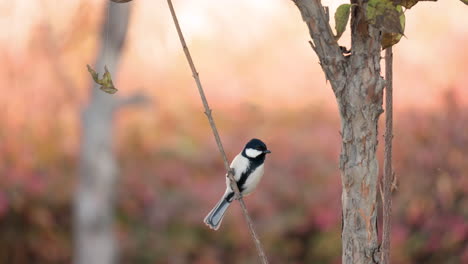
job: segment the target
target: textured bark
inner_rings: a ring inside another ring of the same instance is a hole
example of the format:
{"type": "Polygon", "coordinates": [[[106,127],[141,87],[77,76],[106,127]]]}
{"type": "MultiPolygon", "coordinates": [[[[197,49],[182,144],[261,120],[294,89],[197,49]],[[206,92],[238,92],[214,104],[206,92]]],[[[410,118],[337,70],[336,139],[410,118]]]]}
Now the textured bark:
{"type": "MultiPolygon", "coordinates": [[[[113,226],[114,204],[114,195],[118,169],[112,147],[113,137],[113,114],[122,101],[111,95],[105,93],[95,87],[91,87],[91,97],[89,103],[84,109],[82,115],[82,137],[80,157],[78,186],[75,196],[75,231],[75,245],[74,264],[109,264],[117,262],[117,250],[113,226]]],[[[126,34],[129,14],[129,6],[108,3],[111,7],[103,9],[105,16],[101,36],[101,45],[95,68],[101,73],[106,65],[111,73],[116,73],[117,65],[126,34]]]]}
{"type": "Polygon", "coordinates": [[[342,54],[329,25],[327,9],[323,8],[319,0],[295,0],[304,20],[308,27],[313,41],[312,46],[318,56],[326,77],[330,82],[338,103],[341,120],[342,149],[340,159],[340,165],[342,184],[342,214],[343,218],[342,237],[342,263],[346,264],[355,263],[363,264],[374,263],[375,259],[374,255],[378,248],[377,229],[377,210],[378,162],[376,156],[378,119],[382,111],[382,93],[385,82],[380,75],[380,32],[368,24],[364,18],[366,4],[356,1],[351,11],[352,53],[348,57],[342,54]]]}

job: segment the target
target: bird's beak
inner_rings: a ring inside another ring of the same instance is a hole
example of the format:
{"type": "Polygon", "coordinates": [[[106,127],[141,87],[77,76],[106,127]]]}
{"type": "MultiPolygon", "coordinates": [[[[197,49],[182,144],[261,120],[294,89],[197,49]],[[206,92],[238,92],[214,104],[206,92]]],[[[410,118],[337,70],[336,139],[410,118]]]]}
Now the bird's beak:
{"type": "Polygon", "coordinates": [[[271,152],[270,150],[266,150],[262,152],[266,154],[272,153],[271,152]]]}

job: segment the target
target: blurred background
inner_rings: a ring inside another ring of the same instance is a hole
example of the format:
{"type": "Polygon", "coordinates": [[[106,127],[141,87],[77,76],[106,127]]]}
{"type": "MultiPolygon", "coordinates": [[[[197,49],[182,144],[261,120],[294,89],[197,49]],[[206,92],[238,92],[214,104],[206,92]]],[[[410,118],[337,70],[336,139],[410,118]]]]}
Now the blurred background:
{"type": "MultiPolygon", "coordinates": [[[[81,199],[88,197],[97,211],[108,215],[90,213],[92,220],[112,226],[107,232],[112,254],[122,263],[257,263],[257,257],[238,204],[231,207],[219,231],[213,232],[202,223],[203,219],[225,190],[224,168],[176,33],[165,1],[140,0],[109,7],[105,0],[58,1],[2,0],[0,4],[0,172],[0,263],[79,263],[80,244],[90,238],[84,232],[100,233],[102,225],[80,225],[80,208],[85,208],[81,199]],[[85,64],[95,65],[100,73],[104,64],[109,66],[119,93],[112,95],[104,94],[91,81],[85,64]],[[118,13],[127,8],[129,16],[118,13]],[[119,37],[126,40],[119,46],[119,37]]],[[[251,137],[262,138],[273,152],[268,158],[265,177],[255,194],[245,199],[271,263],[341,263],[341,185],[338,164],[340,149],[340,123],[334,95],[319,66],[317,58],[307,41],[311,39],[296,7],[290,0],[195,1],[181,0],[174,3],[184,32],[199,72],[229,159],[233,158],[251,137]]],[[[421,2],[406,13],[406,36],[394,49],[394,95],[395,107],[394,168],[399,182],[393,201],[392,263],[468,263],[468,73],[468,18],[465,5],[459,1],[421,2]]],[[[342,1],[322,1],[333,12],[342,1]]],[[[341,42],[349,47],[349,36],[343,36],[341,42]]]]}

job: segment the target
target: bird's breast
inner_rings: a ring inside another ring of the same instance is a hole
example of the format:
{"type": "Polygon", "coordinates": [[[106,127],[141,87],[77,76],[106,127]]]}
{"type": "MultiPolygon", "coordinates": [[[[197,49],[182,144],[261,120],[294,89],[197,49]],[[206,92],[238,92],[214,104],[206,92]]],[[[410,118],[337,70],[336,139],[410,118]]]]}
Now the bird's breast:
{"type": "Polygon", "coordinates": [[[252,171],[250,175],[249,174],[245,182],[242,187],[242,194],[245,195],[246,195],[252,192],[257,186],[263,176],[264,172],[264,166],[265,165],[261,164],[252,171]]]}

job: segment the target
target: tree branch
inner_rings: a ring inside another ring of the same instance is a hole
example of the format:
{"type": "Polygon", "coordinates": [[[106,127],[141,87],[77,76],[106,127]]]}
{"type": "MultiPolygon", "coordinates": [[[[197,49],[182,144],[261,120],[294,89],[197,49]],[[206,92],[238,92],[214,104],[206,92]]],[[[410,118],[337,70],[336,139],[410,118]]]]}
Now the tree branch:
{"type": "Polygon", "coordinates": [[[312,40],[311,45],[319,58],[321,64],[326,76],[326,79],[329,80],[335,93],[339,92],[344,86],[345,78],[342,78],[345,73],[343,65],[345,63],[345,59],[329,25],[329,18],[328,9],[322,6],[320,0],[293,0],[293,1],[299,9],[301,13],[303,21],[307,24],[312,40]]]}
{"type": "Polygon", "coordinates": [[[385,59],[385,75],[386,83],[385,106],[386,120],[385,143],[384,161],[383,188],[383,193],[381,190],[381,194],[383,203],[383,231],[381,251],[381,264],[389,264],[390,262],[391,213],[392,208],[391,189],[393,180],[392,165],[392,149],[393,127],[393,79],[393,73],[392,69],[393,65],[393,58],[392,47],[386,48],[385,59]]]}
{"type": "Polygon", "coordinates": [[[245,204],[241,196],[237,185],[234,178],[233,172],[229,165],[228,160],[221,142],[219,134],[212,116],[212,111],[209,106],[198,74],[184,38],[171,0],[167,0],[170,11],[182,46],[186,57],[190,67],[200,95],[205,111],[207,117],[213,132],[215,139],[224,162],[225,167],[227,172],[227,176],[230,180],[231,187],[234,191],[238,199],[242,209],[243,214],[248,224],[249,230],[253,240],[256,246],[257,252],[263,264],[269,263],[265,254],[261,243],[257,235],[255,230],[251,219],[249,215],[245,204]]]}

